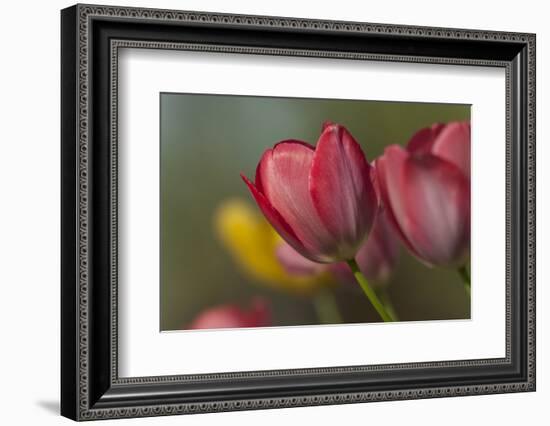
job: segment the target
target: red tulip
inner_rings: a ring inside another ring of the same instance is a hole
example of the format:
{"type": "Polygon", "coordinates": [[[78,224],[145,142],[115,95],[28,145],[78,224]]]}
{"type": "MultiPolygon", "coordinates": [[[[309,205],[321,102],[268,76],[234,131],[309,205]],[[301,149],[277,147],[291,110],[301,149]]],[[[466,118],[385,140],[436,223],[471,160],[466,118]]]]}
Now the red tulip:
{"type": "Polygon", "coordinates": [[[237,306],[229,304],[218,306],[205,310],[196,317],[187,328],[192,329],[236,328],[251,327],[261,327],[271,325],[270,310],[266,302],[262,299],[254,299],[249,310],[244,310],[237,306]]]}
{"type": "Polygon", "coordinates": [[[258,165],[254,184],[241,175],[266,218],[286,242],[302,255],[315,262],[328,263],[353,259],[371,229],[377,210],[377,199],[370,177],[370,167],[359,145],[344,126],[326,123],[315,147],[297,140],[286,140],[265,151],[258,165]]]}
{"type": "Polygon", "coordinates": [[[462,266],[466,260],[469,252],[470,236],[470,191],[469,168],[469,137],[463,136],[469,132],[469,127],[463,123],[453,123],[445,126],[437,125],[419,132],[413,137],[406,150],[396,144],[386,148],[383,156],[377,160],[376,167],[382,201],[390,219],[404,243],[413,254],[429,265],[448,266],[462,266]]]}

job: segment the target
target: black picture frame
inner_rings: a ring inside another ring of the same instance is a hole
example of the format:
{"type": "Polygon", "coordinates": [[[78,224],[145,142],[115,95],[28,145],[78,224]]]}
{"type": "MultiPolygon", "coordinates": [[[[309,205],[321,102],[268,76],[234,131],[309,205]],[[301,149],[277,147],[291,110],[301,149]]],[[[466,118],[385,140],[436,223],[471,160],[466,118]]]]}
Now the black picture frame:
{"type": "Polygon", "coordinates": [[[535,34],[345,22],[87,5],[76,5],[61,11],[62,116],[61,121],[62,198],[61,369],[61,414],[75,420],[82,420],[238,410],[499,393],[535,390],[535,34]],[[499,67],[506,69],[506,230],[506,354],[505,358],[368,366],[349,366],[308,369],[178,376],[119,378],[117,367],[117,162],[116,129],[117,49],[126,46],[163,49],[181,48],[275,55],[296,55],[363,60],[459,64],[499,67]]]}

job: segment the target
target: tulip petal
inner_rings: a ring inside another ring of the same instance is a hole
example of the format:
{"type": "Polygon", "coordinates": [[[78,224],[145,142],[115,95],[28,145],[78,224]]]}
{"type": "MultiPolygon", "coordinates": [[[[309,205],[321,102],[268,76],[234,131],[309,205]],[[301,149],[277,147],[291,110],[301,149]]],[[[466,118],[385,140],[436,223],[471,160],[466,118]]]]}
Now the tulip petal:
{"type": "Polygon", "coordinates": [[[282,237],[299,252],[303,252],[305,250],[303,244],[302,244],[294,231],[274,207],[270,203],[266,198],[247,177],[241,174],[241,177],[248,187],[256,202],[269,222],[282,237]]]}
{"type": "Polygon", "coordinates": [[[262,327],[271,325],[271,311],[267,302],[259,297],[252,300],[249,309],[244,309],[236,305],[229,304],[216,306],[205,310],[197,315],[193,321],[189,325],[183,328],[192,329],[210,329],[254,327],[262,327]]]}
{"type": "Polygon", "coordinates": [[[288,140],[284,140],[275,144],[273,148],[270,148],[265,151],[256,168],[255,181],[256,188],[261,192],[265,194],[264,188],[262,182],[262,175],[265,168],[268,163],[273,155],[273,151],[280,145],[282,145],[281,149],[285,150],[284,149],[284,144],[296,144],[308,149],[308,150],[312,151],[316,148],[305,142],[297,140],[290,139],[288,140]]]}
{"type": "Polygon", "coordinates": [[[311,261],[299,253],[288,244],[283,242],[276,247],[276,258],[287,273],[294,276],[312,276],[321,273],[326,267],[326,265],[311,261]]]}
{"type": "Polygon", "coordinates": [[[371,164],[370,173],[370,177],[376,196],[378,201],[378,205],[381,206],[382,205],[381,201],[380,186],[378,182],[378,178],[376,168],[376,161],[378,160],[374,160],[371,164]]]}
{"type": "Polygon", "coordinates": [[[329,120],[327,120],[322,123],[321,133],[322,132],[327,128],[327,127],[335,125],[335,123],[329,120]]]}
{"type": "Polygon", "coordinates": [[[405,212],[404,212],[406,231],[419,256],[434,265],[456,266],[464,261],[469,249],[470,231],[470,192],[469,181],[458,167],[438,157],[431,155],[419,156],[411,156],[404,165],[404,176],[406,184],[406,191],[402,192],[405,212]]]}
{"type": "Polygon", "coordinates": [[[386,211],[381,209],[377,215],[373,227],[367,240],[360,249],[356,257],[357,262],[361,270],[368,279],[378,282],[386,282],[397,263],[399,255],[399,242],[396,234],[387,216],[386,211]]]}
{"type": "Polygon", "coordinates": [[[470,124],[467,120],[463,122],[453,122],[446,124],[435,124],[431,126],[420,130],[413,135],[407,145],[407,149],[410,153],[418,155],[427,154],[432,154],[449,161],[459,167],[468,178],[470,177],[470,124]]]}
{"type": "Polygon", "coordinates": [[[293,232],[296,238],[301,244],[298,246],[282,234],[280,235],[300,253],[313,261],[322,262],[332,261],[332,254],[336,252],[335,242],[322,223],[312,202],[308,186],[308,178],[314,152],[313,147],[301,141],[290,140],[277,143],[274,148],[265,152],[260,161],[257,171],[256,182],[261,188],[266,200],[279,215],[293,232]]]}
{"type": "Polygon", "coordinates": [[[469,122],[453,122],[444,127],[439,134],[433,144],[432,150],[432,154],[451,162],[461,169],[466,176],[470,179],[470,126],[469,122]]]}
{"type": "Polygon", "coordinates": [[[445,128],[445,124],[437,123],[429,127],[424,128],[416,132],[409,141],[407,145],[407,149],[410,153],[419,154],[426,154],[431,152],[434,143],[441,131],[445,128]]]}
{"type": "Polygon", "coordinates": [[[376,160],[377,181],[379,186],[381,198],[382,206],[389,220],[394,226],[405,246],[414,254],[420,257],[412,243],[407,236],[406,227],[406,212],[402,195],[406,189],[406,185],[404,181],[404,166],[409,156],[408,152],[398,145],[393,145],[386,148],[383,156],[376,160]]]}
{"type": "Polygon", "coordinates": [[[358,250],[360,244],[370,231],[377,209],[377,197],[370,178],[370,166],[366,160],[361,148],[350,133],[343,126],[335,125],[327,125],[321,135],[314,152],[309,179],[309,188],[314,205],[324,226],[338,242],[340,256],[343,260],[353,258],[358,250]]]}

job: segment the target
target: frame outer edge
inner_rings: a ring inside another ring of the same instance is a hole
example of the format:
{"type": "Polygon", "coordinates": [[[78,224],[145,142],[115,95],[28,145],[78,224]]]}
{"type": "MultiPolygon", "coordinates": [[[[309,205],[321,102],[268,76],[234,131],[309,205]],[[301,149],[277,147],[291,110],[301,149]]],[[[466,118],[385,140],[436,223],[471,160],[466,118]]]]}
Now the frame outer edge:
{"type": "MultiPolygon", "coordinates": [[[[119,417],[135,417],[172,414],[333,404],[387,400],[393,400],[525,391],[534,390],[534,353],[535,349],[534,320],[535,249],[534,245],[535,189],[534,177],[535,133],[534,125],[535,105],[535,34],[406,26],[400,25],[374,24],[260,16],[233,15],[204,12],[192,12],[105,6],[79,4],[63,11],[62,16],[71,10],[75,13],[74,26],[76,47],[72,53],[75,84],[73,99],[78,107],[73,138],[67,142],[67,137],[62,137],[63,192],[72,186],[76,199],[72,206],[67,206],[68,198],[63,197],[62,213],[74,212],[77,226],[71,238],[77,237],[77,246],[68,258],[64,248],[62,258],[62,272],[69,271],[68,260],[74,263],[76,257],[76,283],[63,278],[62,285],[63,291],[71,285],[76,301],[73,314],[70,318],[77,327],[75,335],[62,339],[62,353],[67,353],[67,346],[74,345],[73,353],[78,357],[69,369],[62,364],[62,370],[74,372],[75,380],[69,387],[75,391],[74,417],[70,416],[71,412],[63,410],[67,403],[67,385],[62,387],[62,413],[76,420],[87,420],[119,417]],[[225,401],[201,404],[169,403],[156,406],[126,407],[103,409],[89,408],[89,356],[88,352],[89,338],[88,263],[89,259],[88,244],[89,227],[88,208],[89,183],[88,172],[89,149],[88,145],[89,129],[88,105],[89,64],[88,51],[90,44],[88,23],[91,16],[149,21],[171,21],[215,24],[220,23],[233,26],[251,26],[265,28],[314,29],[338,32],[381,33],[388,36],[395,33],[427,38],[433,37],[522,43],[528,46],[528,87],[526,112],[528,116],[528,158],[525,162],[529,178],[527,188],[528,220],[529,237],[527,251],[527,292],[529,312],[528,340],[527,350],[529,379],[521,382],[508,382],[497,385],[452,386],[448,388],[407,389],[374,393],[333,394],[298,397],[281,397],[265,399],[225,401]],[[76,153],[71,159],[74,169],[73,182],[67,184],[66,179],[70,165],[64,148],[70,144],[76,153]]],[[[67,131],[68,125],[63,119],[75,104],[62,102],[62,131],[67,131]]],[[[62,303],[62,318],[67,319],[66,303],[62,303]]],[[[62,48],[66,60],[71,53],[62,48]]],[[[69,70],[62,61],[62,70],[69,70]]]]}
{"type": "Polygon", "coordinates": [[[76,133],[78,117],[76,112],[77,92],[77,54],[78,38],[77,19],[78,13],[76,5],[62,10],[60,15],[61,19],[61,128],[61,225],[61,382],[61,399],[60,410],[62,415],[75,420],[79,417],[78,406],[78,353],[77,349],[78,335],[78,297],[77,256],[76,237],[78,221],[76,215],[77,183],[76,172],[77,157],[76,144],[76,133]]]}

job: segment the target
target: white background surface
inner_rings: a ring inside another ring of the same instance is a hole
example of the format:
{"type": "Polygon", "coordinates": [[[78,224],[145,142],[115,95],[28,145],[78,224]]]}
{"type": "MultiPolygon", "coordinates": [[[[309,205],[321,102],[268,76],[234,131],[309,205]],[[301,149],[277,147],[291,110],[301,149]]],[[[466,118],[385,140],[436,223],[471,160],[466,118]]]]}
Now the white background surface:
{"type": "MultiPolygon", "coordinates": [[[[0,182],[1,193],[0,248],[0,324],[1,330],[0,379],[1,423],[7,425],[30,424],[69,424],[68,420],[58,417],[59,367],[59,9],[71,3],[63,1],[35,2],[28,1],[3,3],[1,32],[2,60],[0,84],[1,125],[0,182]]],[[[483,420],[500,425],[547,424],[550,395],[550,375],[548,346],[550,327],[548,282],[550,270],[549,200],[550,170],[545,164],[550,155],[548,143],[550,126],[545,118],[550,114],[548,79],[550,72],[550,30],[543,1],[461,1],[443,6],[440,1],[396,1],[363,3],[351,0],[303,2],[281,0],[258,2],[240,0],[148,1],[130,1],[119,2],[139,6],[353,20],[377,22],[537,32],[537,102],[538,112],[537,241],[538,389],[536,393],[379,403],[161,418],[108,421],[101,424],[185,424],[190,425],[327,424],[368,424],[447,425],[481,424],[483,420]]],[[[108,5],[119,3],[105,0],[108,5]]]]}
{"type": "Polygon", "coordinates": [[[498,68],[419,64],[379,63],[311,58],[228,55],[216,53],[124,49],[119,56],[119,185],[121,197],[119,203],[120,227],[119,234],[119,374],[123,377],[211,373],[230,371],[262,370],[465,359],[497,358],[505,356],[505,179],[505,72],[498,68]],[[201,93],[353,99],[471,104],[472,140],[472,279],[474,283],[471,320],[441,321],[264,328],[233,330],[185,331],[159,333],[160,304],[159,277],[159,96],[160,92],[201,93]],[[218,347],[224,348],[224,357],[218,357],[218,347]]]}

